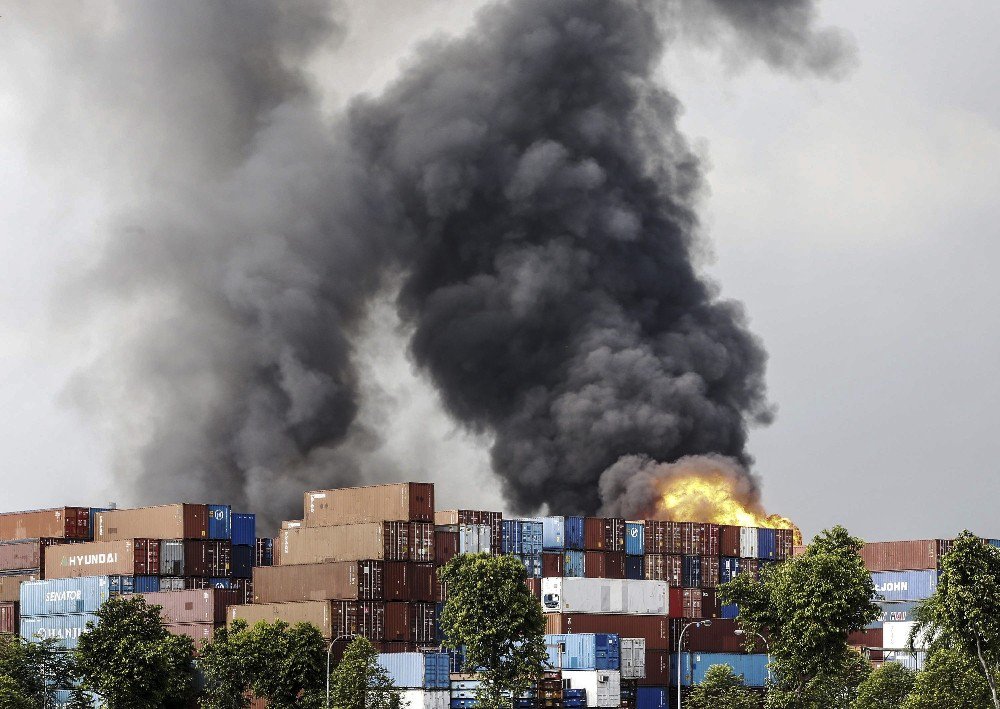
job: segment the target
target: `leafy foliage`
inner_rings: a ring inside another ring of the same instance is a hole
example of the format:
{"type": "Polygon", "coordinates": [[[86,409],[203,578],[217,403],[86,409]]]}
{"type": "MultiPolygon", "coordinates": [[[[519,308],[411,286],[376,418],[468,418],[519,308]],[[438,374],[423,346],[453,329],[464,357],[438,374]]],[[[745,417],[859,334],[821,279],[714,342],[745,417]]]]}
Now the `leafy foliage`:
{"type": "Polygon", "coordinates": [[[768,696],[768,707],[821,707],[825,709],[848,706],[858,685],[870,671],[870,665],[847,645],[847,636],[879,617],[879,607],[873,602],[875,586],[859,555],[863,542],[852,536],[840,525],[817,535],[804,554],[781,563],[763,566],[757,578],[742,574],[720,588],[723,603],[739,605],[739,622],[748,631],[747,638],[764,631],[769,632],[773,674],[777,682],[768,696]]]}
{"type": "Polygon", "coordinates": [[[528,689],[532,681],[541,674],[547,655],[544,645],[544,620],[540,606],[525,585],[526,572],[522,563],[515,556],[458,555],[438,572],[448,587],[449,596],[442,613],[440,623],[449,647],[465,646],[467,666],[480,668],[483,681],[478,700],[479,706],[488,709],[509,705],[510,700],[503,697],[515,696],[528,689]]]}
{"type": "Polygon", "coordinates": [[[43,692],[47,689],[70,686],[73,682],[74,672],[72,657],[64,651],[57,640],[47,639],[40,642],[30,642],[16,636],[0,635],[0,676],[9,677],[18,688],[19,693],[40,703],[44,703],[43,692]]]}
{"type": "Polygon", "coordinates": [[[378,652],[367,638],[358,637],[353,640],[347,648],[342,659],[331,676],[331,706],[340,709],[399,709],[401,705],[401,696],[399,691],[395,689],[387,671],[377,663],[378,652]]]}
{"type": "Polygon", "coordinates": [[[857,697],[851,705],[851,709],[897,709],[902,706],[914,687],[916,673],[895,662],[887,662],[873,671],[858,687],[857,697]]]}
{"type": "Polygon", "coordinates": [[[183,706],[193,694],[193,641],[188,637],[171,635],[161,626],[160,607],[147,605],[143,596],[138,595],[111,598],[97,612],[99,624],[88,623],[88,632],[81,636],[75,654],[77,669],[84,687],[103,696],[108,709],[161,709],[165,707],[183,706]]]}
{"type": "Polygon", "coordinates": [[[23,689],[19,683],[12,677],[8,675],[0,675],[0,709],[35,709],[39,704],[24,693],[23,689]]]}
{"type": "Polygon", "coordinates": [[[950,648],[972,657],[976,662],[990,689],[992,706],[1000,709],[997,687],[997,677],[1000,666],[1000,550],[985,543],[966,529],[955,541],[952,550],[942,560],[942,568],[936,591],[931,597],[919,605],[916,611],[916,623],[910,638],[911,647],[917,637],[930,638],[930,648],[950,648]]]}
{"type": "Polygon", "coordinates": [[[211,641],[203,646],[197,663],[203,677],[204,685],[201,704],[204,709],[245,709],[251,703],[248,696],[252,682],[249,658],[251,654],[247,640],[249,636],[246,623],[238,619],[228,628],[221,628],[216,631],[211,641]]]}
{"type": "Polygon", "coordinates": [[[729,665],[715,665],[709,668],[702,683],[693,688],[689,697],[684,705],[692,709],[718,709],[723,706],[729,709],[759,709],[761,702],[757,695],[745,687],[741,677],[735,674],[729,665]]]}
{"type": "Polygon", "coordinates": [[[903,704],[899,705],[904,709],[985,709],[993,705],[989,686],[985,679],[976,659],[960,651],[947,647],[939,647],[930,651],[923,669],[917,673],[912,691],[903,704]]]}

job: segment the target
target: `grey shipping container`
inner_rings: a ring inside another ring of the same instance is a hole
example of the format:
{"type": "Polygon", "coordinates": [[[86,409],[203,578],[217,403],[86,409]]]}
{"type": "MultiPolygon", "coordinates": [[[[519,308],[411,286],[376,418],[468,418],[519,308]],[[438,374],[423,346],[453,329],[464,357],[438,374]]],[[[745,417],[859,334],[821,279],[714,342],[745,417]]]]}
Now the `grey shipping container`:
{"type": "Polygon", "coordinates": [[[304,524],[308,526],[328,526],[361,524],[391,521],[411,521],[434,522],[434,486],[430,483],[399,483],[395,484],[313,491],[306,492],[304,496],[304,524]]]}

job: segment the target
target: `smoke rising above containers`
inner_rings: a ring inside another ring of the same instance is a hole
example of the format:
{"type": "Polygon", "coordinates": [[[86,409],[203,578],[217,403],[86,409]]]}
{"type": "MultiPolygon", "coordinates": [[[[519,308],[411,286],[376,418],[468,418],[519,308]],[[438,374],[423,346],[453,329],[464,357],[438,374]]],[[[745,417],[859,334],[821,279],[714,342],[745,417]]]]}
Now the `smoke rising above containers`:
{"type": "Polygon", "coordinates": [[[752,499],[759,494],[748,467],[747,427],[772,418],[764,383],[766,355],[738,303],[720,298],[718,287],[698,272],[700,166],[675,124],[681,103],[654,77],[668,43],[677,34],[793,72],[836,72],[847,52],[840,35],[816,28],[813,2],[521,0],[488,4],[466,36],[426,43],[380,96],[360,98],[330,124],[302,68],[317,48],[342,36],[345,20],[323,2],[259,3],[249,8],[189,8],[177,13],[127,8],[106,51],[129,54],[140,36],[151,48],[143,79],[172,73],[189,50],[201,62],[200,80],[170,79],[170,105],[141,103],[142,92],[125,93],[126,109],[153,121],[196,106],[205,120],[172,125],[156,163],[157,187],[125,209],[97,271],[81,285],[98,311],[128,324],[127,334],[79,380],[76,399],[110,421],[117,443],[116,467],[143,499],[219,497],[272,513],[272,523],[293,508],[298,491],[360,483],[367,469],[360,463],[390,431],[368,431],[356,418],[360,400],[354,347],[375,295],[394,292],[414,363],[433,382],[448,413],[465,428],[491,437],[491,462],[511,509],[527,511],[542,507],[580,514],[627,508],[629,456],[670,463],[686,456],[726,456],[752,499]]]}

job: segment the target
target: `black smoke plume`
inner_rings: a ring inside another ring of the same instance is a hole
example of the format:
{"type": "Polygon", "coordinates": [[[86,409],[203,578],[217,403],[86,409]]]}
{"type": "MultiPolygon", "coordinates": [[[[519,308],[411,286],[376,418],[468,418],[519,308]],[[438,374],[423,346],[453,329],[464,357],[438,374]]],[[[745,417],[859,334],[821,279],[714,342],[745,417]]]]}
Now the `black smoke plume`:
{"type": "Polygon", "coordinates": [[[190,128],[211,151],[203,159],[163,157],[169,177],[125,215],[97,274],[103,292],[124,315],[121,341],[85,378],[92,406],[108,403],[96,392],[118,391],[134,405],[116,413],[121,467],[148,498],[224,498],[278,515],[294,514],[299,490],[357,481],[355,457],[373,433],[356,430],[357,382],[352,347],[372,296],[384,288],[397,288],[399,315],[413,330],[409,352],[438,388],[447,410],[464,426],[493,436],[492,462],[512,509],[594,513],[602,504],[599,481],[622,456],[641,455],[665,462],[697,454],[721,454],[748,466],[747,425],[771,417],[764,386],[765,353],[738,303],[719,298],[717,287],[697,272],[699,164],[677,128],[678,100],[653,78],[673,30],[707,42],[716,34],[728,49],[792,71],[830,71],[845,54],[839,35],[817,30],[811,0],[690,0],[661,3],[638,0],[515,0],[488,5],[465,38],[429,41],[382,96],[358,100],[334,126],[326,125],[298,65],[337,26],[322,4],[259,1],[188,8],[184,27],[165,10],[154,25],[140,16],[135,27],[154,28],[152,52],[158,57],[182,54],[194,30],[202,80],[194,90],[182,83],[167,109],[196,105],[211,121],[190,128]]]}

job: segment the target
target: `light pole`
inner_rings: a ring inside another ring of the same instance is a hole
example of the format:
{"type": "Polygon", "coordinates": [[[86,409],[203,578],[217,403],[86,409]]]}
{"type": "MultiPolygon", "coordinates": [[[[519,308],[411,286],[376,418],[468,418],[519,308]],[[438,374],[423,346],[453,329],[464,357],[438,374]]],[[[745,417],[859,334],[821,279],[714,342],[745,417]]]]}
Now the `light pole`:
{"type": "Polygon", "coordinates": [[[704,626],[707,627],[712,625],[711,620],[700,620],[691,622],[684,626],[678,637],[677,648],[677,708],[681,709],[681,689],[682,685],[681,678],[681,667],[682,661],[681,654],[682,640],[685,633],[691,626],[698,627],[704,626]]]}
{"type": "Polygon", "coordinates": [[[328,646],[326,666],[326,694],[325,698],[324,709],[330,709],[330,685],[331,663],[332,650],[335,643],[342,639],[352,639],[355,634],[349,634],[345,635],[340,635],[332,639],[328,646]]]}
{"type": "MultiPolygon", "coordinates": [[[[766,637],[757,631],[753,633],[762,640],[765,646],[767,657],[767,664],[766,668],[768,685],[771,683],[770,662],[769,644],[766,637]]],[[[734,629],[734,634],[738,636],[744,636],[747,632],[742,629],[734,629]]]]}

